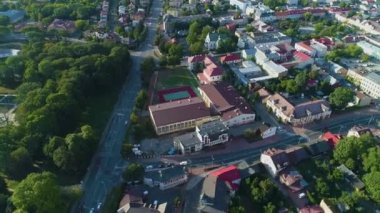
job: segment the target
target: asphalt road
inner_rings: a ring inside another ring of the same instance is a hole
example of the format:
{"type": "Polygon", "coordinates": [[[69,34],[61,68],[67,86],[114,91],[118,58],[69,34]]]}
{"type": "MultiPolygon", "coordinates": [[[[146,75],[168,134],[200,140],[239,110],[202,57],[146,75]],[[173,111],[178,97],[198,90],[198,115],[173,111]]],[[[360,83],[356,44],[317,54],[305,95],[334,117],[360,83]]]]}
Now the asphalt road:
{"type": "MultiPolygon", "coordinates": [[[[226,154],[221,154],[210,156],[204,156],[200,157],[192,156],[188,158],[191,161],[190,166],[200,166],[214,164],[228,164],[237,161],[242,160],[246,160],[252,162],[258,160],[260,156],[263,151],[269,148],[276,148],[285,149],[295,145],[317,140],[322,133],[324,127],[320,127],[313,130],[309,130],[305,135],[290,135],[285,133],[281,133],[281,140],[276,143],[263,146],[259,148],[254,148],[242,151],[237,151],[226,154]]],[[[375,124],[376,120],[380,120],[380,115],[374,115],[372,116],[364,116],[359,119],[355,119],[349,118],[335,122],[330,122],[327,127],[329,131],[336,133],[344,133],[348,131],[352,126],[357,125],[371,125],[375,124]]]]}
{"type": "Polygon", "coordinates": [[[130,68],[130,73],[120,93],[118,101],[115,106],[112,114],[104,131],[97,151],[93,158],[93,160],[83,181],[84,194],[80,203],[71,212],[89,212],[93,209],[97,209],[99,203],[104,203],[104,199],[111,188],[121,182],[121,175],[122,169],[128,162],[124,161],[120,155],[120,151],[126,132],[125,121],[129,121],[130,114],[134,105],[134,100],[141,87],[140,72],[140,65],[144,57],[153,56],[153,51],[152,46],[161,9],[161,1],[153,1],[150,14],[145,21],[148,23],[146,40],[140,46],[136,51],[131,51],[131,58],[132,64],[130,68]]]}

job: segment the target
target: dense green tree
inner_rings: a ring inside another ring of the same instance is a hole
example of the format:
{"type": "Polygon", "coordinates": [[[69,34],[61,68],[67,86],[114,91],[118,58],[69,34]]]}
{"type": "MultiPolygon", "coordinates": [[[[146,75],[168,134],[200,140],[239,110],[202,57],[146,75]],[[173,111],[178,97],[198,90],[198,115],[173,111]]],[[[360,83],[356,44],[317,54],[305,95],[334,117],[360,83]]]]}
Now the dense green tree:
{"type": "Polygon", "coordinates": [[[10,153],[9,162],[8,160],[7,170],[8,174],[12,175],[12,177],[18,178],[22,178],[31,170],[32,166],[32,159],[27,149],[23,147],[19,147],[19,148],[10,153]]]}
{"type": "Polygon", "coordinates": [[[368,134],[364,134],[366,135],[362,135],[360,138],[352,137],[348,137],[341,139],[336,148],[333,155],[335,160],[336,160],[340,163],[345,164],[348,168],[356,170],[359,165],[357,163],[362,161],[362,157],[370,148],[374,147],[376,143],[372,136],[368,134]]]}
{"type": "Polygon", "coordinates": [[[17,185],[11,198],[13,204],[19,212],[37,212],[42,213],[59,212],[63,212],[63,202],[60,190],[57,184],[55,176],[51,173],[47,172],[41,173],[33,173],[29,175],[17,185]]]}
{"type": "Polygon", "coordinates": [[[8,16],[0,15],[0,25],[5,26],[7,26],[10,22],[10,20],[8,16]]]}
{"type": "Polygon", "coordinates": [[[376,171],[380,171],[380,149],[376,147],[374,148],[370,148],[367,153],[364,153],[363,156],[363,167],[365,171],[370,172],[376,171]]]}
{"type": "Polygon", "coordinates": [[[124,172],[123,176],[126,181],[132,181],[139,180],[141,181],[143,177],[145,171],[144,166],[140,164],[139,164],[134,163],[130,164],[124,172]]]}
{"type": "Polygon", "coordinates": [[[122,146],[121,150],[121,154],[124,159],[127,159],[131,157],[133,153],[132,148],[133,150],[133,145],[129,143],[124,143],[122,146]]]}
{"type": "Polygon", "coordinates": [[[296,85],[299,87],[304,87],[308,79],[308,73],[306,71],[302,71],[298,73],[295,78],[296,85]]]}
{"type": "Polygon", "coordinates": [[[140,90],[135,100],[135,104],[136,108],[141,109],[143,109],[145,104],[146,104],[148,96],[147,97],[147,92],[144,90],[140,90]]]}
{"type": "Polygon", "coordinates": [[[196,42],[190,45],[189,49],[191,53],[191,54],[195,55],[197,54],[201,54],[203,52],[203,48],[204,44],[200,41],[198,42],[196,42]]]}
{"type": "Polygon", "coordinates": [[[276,211],[276,206],[271,202],[267,203],[264,207],[264,212],[267,213],[275,213],[276,211]]]}
{"type": "Polygon", "coordinates": [[[7,186],[5,181],[3,177],[1,175],[0,178],[0,193],[3,194],[7,194],[8,192],[7,186]]]}
{"type": "Polygon", "coordinates": [[[354,95],[353,91],[350,88],[340,87],[338,88],[337,88],[330,94],[329,99],[330,102],[333,107],[338,110],[344,109],[348,104],[348,103],[353,101],[354,99],[354,95]]]}
{"type": "Polygon", "coordinates": [[[380,186],[379,182],[380,178],[380,171],[373,171],[375,172],[366,173],[368,174],[364,175],[363,179],[366,186],[366,189],[370,195],[370,196],[373,200],[379,204],[380,204],[380,186]]]}

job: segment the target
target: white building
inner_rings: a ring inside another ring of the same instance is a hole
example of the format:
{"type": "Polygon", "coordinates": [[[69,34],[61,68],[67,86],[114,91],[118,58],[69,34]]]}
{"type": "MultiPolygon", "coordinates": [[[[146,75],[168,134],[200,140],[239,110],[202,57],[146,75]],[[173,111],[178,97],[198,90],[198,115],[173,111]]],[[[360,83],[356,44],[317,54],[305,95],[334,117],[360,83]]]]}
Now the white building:
{"type": "Polygon", "coordinates": [[[289,160],[287,155],[285,151],[284,150],[272,149],[268,149],[261,154],[260,158],[260,162],[261,162],[272,177],[276,177],[279,173],[281,171],[289,165],[289,160]]]}
{"type": "Polygon", "coordinates": [[[188,178],[187,173],[185,170],[185,167],[180,166],[176,166],[176,167],[167,168],[153,171],[145,172],[144,179],[144,184],[149,185],[147,186],[153,187],[158,186],[160,190],[165,190],[179,185],[187,182],[188,178]]]}
{"type": "Polygon", "coordinates": [[[271,61],[264,62],[262,65],[263,68],[268,74],[269,75],[276,78],[280,77],[285,76],[287,75],[287,71],[288,71],[284,66],[277,64],[270,60],[271,61]]]}
{"type": "Polygon", "coordinates": [[[222,120],[227,127],[241,125],[249,123],[255,121],[255,115],[250,106],[243,97],[240,96],[233,86],[223,82],[216,84],[207,84],[199,86],[199,91],[201,96],[205,102],[206,106],[210,107],[215,114],[219,114],[222,118],[222,120]]]}
{"type": "Polygon", "coordinates": [[[380,98],[380,74],[376,72],[371,72],[365,76],[364,77],[360,85],[360,88],[367,94],[371,97],[376,99],[380,98]]]}
{"type": "Polygon", "coordinates": [[[364,53],[379,60],[380,60],[380,48],[377,46],[370,43],[366,41],[361,41],[357,43],[358,46],[362,48],[364,53]]]}
{"type": "Polygon", "coordinates": [[[298,0],[287,0],[287,5],[292,6],[297,6],[298,4],[298,0]]]}
{"type": "Polygon", "coordinates": [[[230,4],[231,6],[235,6],[240,9],[244,14],[246,11],[247,6],[250,5],[250,1],[249,3],[248,0],[230,0],[230,4]]]}
{"type": "Polygon", "coordinates": [[[370,20],[362,20],[356,17],[352,18],[348,18],[345,14],[341,13],[335,13],[335,19],[341,22],[347,23],[356,27],[370,34],[376,35],[380,35],[380,24],[370,20]]]}
{"type": "Polygon", "coordinates": [[[277,93],[276,94],[269,96],[266,101],[266,106],[271,109],[271,110],[275,116],[285,122],[295,126],[302,125],[313,122],[318,120],[322,120],[330,117],[332,112],[329,104],[327,101],[321,100],[311,101],[295,105],[292,104],[282,96],[277,93]]]}

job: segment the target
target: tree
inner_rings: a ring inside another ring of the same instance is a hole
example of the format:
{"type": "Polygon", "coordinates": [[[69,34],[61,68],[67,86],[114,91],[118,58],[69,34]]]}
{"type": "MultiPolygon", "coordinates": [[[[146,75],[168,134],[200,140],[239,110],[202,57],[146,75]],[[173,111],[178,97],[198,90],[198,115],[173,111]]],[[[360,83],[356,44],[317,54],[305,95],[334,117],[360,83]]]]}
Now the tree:
{"type": "Polygon", "coordinates": [[[0,25],[3,26],[7,26],[10,22],[10,20],[8,16],[0,15],[0,25]]]}
{"type": "Polygon", "coordinates": [[[302,71],[298,73],[295,78],[296,85],[299,87],[304,87],[306,83],[307,79],[307,77],[308,73],[304,71],[302,71]]]}
{"type": "Polygon", "coordinates": [[[189,47],[189,51],[190,49],[191,54],[195,55],[197,54],[201,54],[203,51],[203,42],[199,41],[200,42],[196,42],[192,44],[189,47]]]}
{"type": "Polygon", "coordinates": [[[267,178],[263,180],[259,181],[259,179],[258,178],[254,178],[251,184],[251,198],[253,202],[263,204],[263,203],[267,203],[276,192],[276,189],[273,183],[268,179],[267,178]]]}
{"type": "Polygon", "coordinates": [[[144,166],[140,164],[139,164],[134,163],[130,164],[124,172],[123,176],[126,181],[134,181],[139,180],[141,181],[143,177],[145,171],[144,166]]]}
{"type": "Polygon", "coordinates": [[[133,153],[132,148],[133,150],[133,145],[129,143],[124,143],[122,146],[121,150],[121,154],[124,159],[128,159],[133,153]]]}
{"type": "Polygon", "coordinates": [[[89,21],[83,20],[76,20],[75,23],[75,27],[78,29],[83,31],[83,30],[87,29],[89,23],[87,22],[89,21]]]}
{"type": "Polygon", "coordinates": [[[325,181],[321,178],[317,178],[315,186],[316,191],[317,191],[321,198],[322,197],[329,197],[330,193],[329,195],[329,187],[325,181]]]}
{"type": "Polygon", "coordinates": [[[365,171],[369,172],[380,171],[380,149],[376,147],[377,148],[370,148],[367,153],[363,154],[363,166],[365,171]]]}
{"type": "Polygon", "coordinates": [[[37,212],[41,213],[58,212],[63,212],[63,202],[60,190],[57,184],[56,177],[52,173],[46,172],[41,173],[32,173],[19,183],[15,189],[12,195],[11,200],[14,205],[19,212],[37,212]]]}
{"type": "Polygon", "coordinates": [[[340,87],[336,89],[330,94],[329,99],[330,102],[335,109],[340,110],[344,109],[348,104],[348,103],[353,101],[354,99],[354,93],[350,88],[340,87]]]}
{"type": "Polygon", "coordinates": [[[8,192],[7,186],[5,181],[3,177],[0,176],[0,194],[7,194],[8,192]]]}
{"type": "Polygon", "coordinates": [[[276,211],[276,206],[271,202],[267,203],[264,207],[264,212],[267,213],[275,213],[276,211]]]}
{"type": "Polygon", "coordinates": [[[32,167],[32,159],[27,149],[23,147],[19,147],[19,148],[10,153],[10,158],[8,164],[8,173],[12,175],[13,177],[18,178],[22,178],[29,172],[32,167]]]}
{"type": "Polygon", "coordinates": [[[135,100],[135,104],[136,108],[140,109],[141,110],[142,110],[147,100],[147,92],[144,90],[140,90],[135,100]]]}
{"type": "Polygon", "coordinates": [[[364,62],[368,62],[370,58],[370,56],[364,53],[360,56],[361,61],[364,62]]]}
{"type": "Polygon", "coordinates": [[[286,91],[289,93],[294,94],[298,93],[299,89],[299,88],[296,81],[292,79],[288,79],[290,80],[286,80],[286,91]]]}
{"type": "Polygon", "coordinates": [[[340,140],[340,141],[336,147],[336,148],[333,155],[335,160],[342,164],[345,164],[348,168],[352,169],[356,169],[359,165],[355,162],[360,162],[362,161],[362,157],[370,148],[374,147],[376,143],[372,136],[368,134],[365,134],[358,138],[354,137],[346,137],[340,140]]]}
{"type": "Polygon", "coordinates": [[[373,200],[379,204],[380,204],[380,186],[379,182],[380,178],[380,171],[374,171],[376,172],[371,172],[365,175],[364,175],[363,179],[366,186],[366,189],[370,195],[370,196],[373,200]]]}

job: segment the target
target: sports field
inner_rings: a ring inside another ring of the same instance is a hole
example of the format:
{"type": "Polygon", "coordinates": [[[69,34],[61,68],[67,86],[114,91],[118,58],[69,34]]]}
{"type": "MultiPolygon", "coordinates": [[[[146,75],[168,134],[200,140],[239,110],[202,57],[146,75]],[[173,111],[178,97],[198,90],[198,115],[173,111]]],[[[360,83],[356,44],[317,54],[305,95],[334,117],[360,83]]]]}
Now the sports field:
{"type": "Polygon", "coordinates": [[[157,95],[160,103],[173,101],[183,99],[194,97],[198,96],[196,94],[191,87],[187,86],[182,86],[184,87],[177,87],[164,90],[161,90],[157,92],[157,95]]]}

